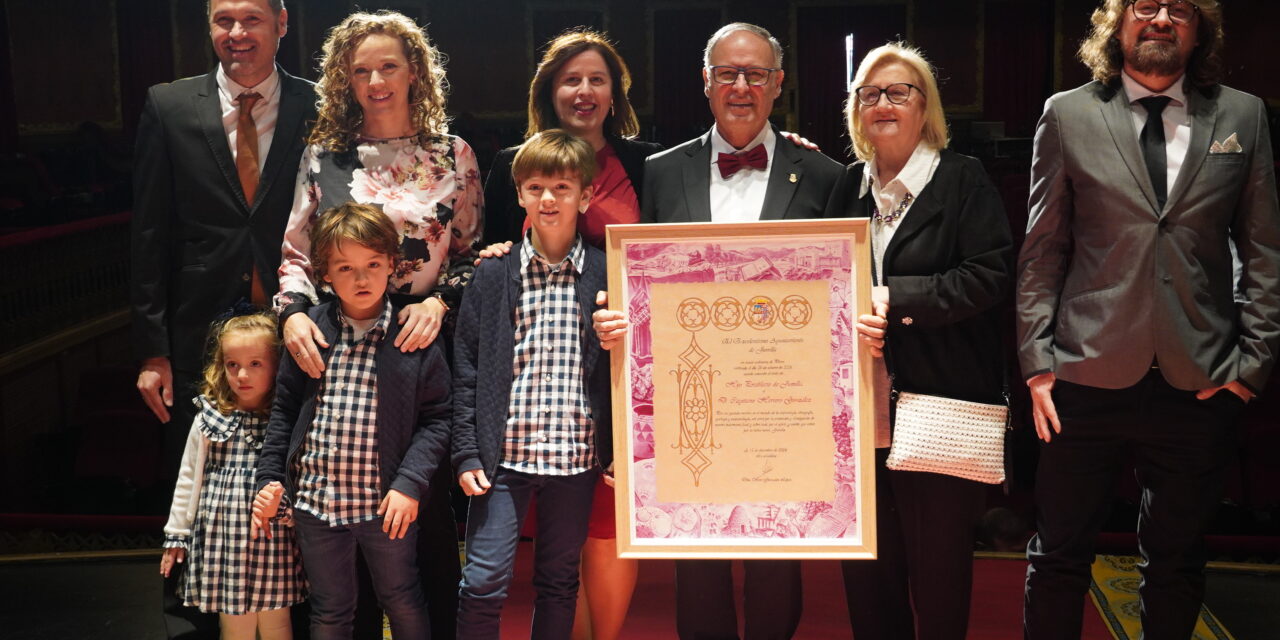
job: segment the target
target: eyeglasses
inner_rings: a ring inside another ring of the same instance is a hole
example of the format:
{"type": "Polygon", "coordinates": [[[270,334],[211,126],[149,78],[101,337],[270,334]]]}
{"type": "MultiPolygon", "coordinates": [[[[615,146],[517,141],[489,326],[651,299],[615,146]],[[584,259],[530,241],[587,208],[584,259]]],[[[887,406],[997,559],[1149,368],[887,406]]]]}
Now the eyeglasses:
{"type": "Polygon", "coordinates": [[[859,102],[865,106],[873,106],[878,104],[882,92],[890,103],[900,105],[907,103],[912,89],[924,93],[917,87],[908,83],[895,83],[883,88],[867,85],[856,88],[854,92],[859,102]]]}
{"type": "Polygon", "coordinates": [[[771,73],[782,70],[778,68],[742,67],[731,66],[710,66],[708,70],[710,78],[718,84],[731,85],[736,83],[739,76],[744,76],[749,86],[762,86],[768,83],[771,73]]]}
{"type": "Polygon", "coordinates": [[[1155,0],[1129,0],[1135,18],[1145,21],[1151,21],[1156,19],[1162,7],[1166,10],[1170,21],[1176,24],[1186,24],[1194,19],[1199,10],[1198,6],[1184,0],[1174,0],[1170,2],[1159,2],[1155,0]]]}

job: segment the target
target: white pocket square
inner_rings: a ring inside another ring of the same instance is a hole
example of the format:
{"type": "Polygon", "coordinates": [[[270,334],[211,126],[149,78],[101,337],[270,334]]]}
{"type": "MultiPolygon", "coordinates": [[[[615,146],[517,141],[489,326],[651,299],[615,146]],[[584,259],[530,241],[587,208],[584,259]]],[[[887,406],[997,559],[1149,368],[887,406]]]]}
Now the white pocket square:
{"type": "Polygon", "coordinates": [[[1233,133],[1222,142],[1214,141],[1209,150],[1209,154],[1232,153],[1241,153],[1244,151],[1238,141],[1236,133],[1233,133]]]}

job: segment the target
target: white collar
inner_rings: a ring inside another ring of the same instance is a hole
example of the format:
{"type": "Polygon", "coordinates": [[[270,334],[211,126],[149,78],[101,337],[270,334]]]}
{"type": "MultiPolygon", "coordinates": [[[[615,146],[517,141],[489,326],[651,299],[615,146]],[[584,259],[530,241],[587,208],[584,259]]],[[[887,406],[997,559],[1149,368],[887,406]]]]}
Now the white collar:
{"type": "MultiPolygon", "coordinates": [[[[922,139],[917,145],[903,168],[889,184],[896,182],[901,184],[913,197],[918,196],[923,190],[931,178],[941,153],[922,139]]],[[[874,156],[864,167],[862,184],[860,188],[859,197],[864,197],[873,184],[878,181],[878,172],[874,156]]],[[[882,191],[888,185],[880,185],[882,191]]]]}
{"type": "Polygon", "coordinates": [[[714,166],[717,161],[717,153],[725,153],[732,154],[751,149],[758,144],[764,144],[771,163],[776,138],[771,125],[766,122],[761,131],[749,142],[740,149],[734,147],[724,139],[718,130],[718,125],[714,125],[710,133],[711,152],[711,162],[714,166]]]}
{"type": "Polygon", "coordinates": [[[244,87],[230,78],[225,72],[221,64],[218,64],[215,76],[220,91],[234,104],[240,95],[247,91],[253,91],[261,95],[263,100],[260,104],[273,101],[279,89],[280,82],[278,70],[273,67],[272,71],[264,80],[253,87],[244,87]]]}
{"type": "Polygon", "coordinates": [[[1121,78],[1123,87],[1130,104],[1134,103],[1143,98],[1160,95],[1172,98],[1172,106],[1186,106],[1186,97],[1183,88],[1183,80],[1185,76],[1181,76],[1164,91],[1158,92],[1151,91],[1130,76],[1122,69],[1121,78]]]}

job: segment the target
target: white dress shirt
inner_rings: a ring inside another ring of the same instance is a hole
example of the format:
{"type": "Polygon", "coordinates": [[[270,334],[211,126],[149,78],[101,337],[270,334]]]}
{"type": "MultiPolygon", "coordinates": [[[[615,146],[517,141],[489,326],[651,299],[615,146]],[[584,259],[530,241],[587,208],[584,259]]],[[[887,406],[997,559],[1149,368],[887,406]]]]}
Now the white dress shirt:
{"type": "Polygon", "coordinates": [[[1191,122],[1186,106],[1186,97],[1182,88],[1183,78],[1179,77],[1171,86],[1161,92],[1154,92],[1146,88],[1122,71],[1121,76],[1124,90],[1129,101],[1134,125],[1139,137],[1148,117],[1147,111],[1137,100],[1151,96],[1164,96],[1172,98],[1162,113],[1166,146],[1167,178],[1167,190],[1171,192],[1189,147],[1191,122]]]}
{"type": "Polygon", "coordinates": [[[931,180],[940,162],[940,152],[921,139],[900,172],[886,184],[879,185],[878,169],[875,157],[865,165],[859,197],[864,197],[869,190],[881,215],[891,215],[899,206],[908,192],[913,198],[899,217],[890,222],[873,221],[871,225],[873,257],[877,284],[884,283],[883,260],[887,246],[917,197],[931,180]]]}
{"type": "Polygon", "coordinates": [[[280,101],[280,83],[278,71],[274,69],[268,77],[254,87],[244,87],[229,78],[225,73],[221,65],[217,65],[216,77],[222,122],[233,160],[237,157],[237,128],[239,115],[238,96],[247,91],[254,91],[263,97],[254,104],[251,112],[258,136],[259,174],[264,169],[277,121],[280,101]]]}
{"type": "Polygon", "coordinates": [[[774,160],[776,137],[770,125],[766,124],[754,138],[739,151],[722,138],[716,126],[711,130],[710,199],[711,218],[713,222],[747,222],[759,220],[768,186],[768,176],[774,160]],[[763,144],[768,156],[765,170],[758,170],[745,167],[726,179],[721,177],[717,161],[720,153],[738,154],[754,148],[758,144],[763,144]]]}

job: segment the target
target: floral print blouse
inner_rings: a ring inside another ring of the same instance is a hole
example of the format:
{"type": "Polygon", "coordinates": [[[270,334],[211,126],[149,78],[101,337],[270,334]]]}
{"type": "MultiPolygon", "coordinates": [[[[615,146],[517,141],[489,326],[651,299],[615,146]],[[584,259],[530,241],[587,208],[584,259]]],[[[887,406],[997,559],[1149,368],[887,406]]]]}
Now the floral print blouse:
{"type": "Polygon", "coordinates": [[[418,136],[389,139],[359,139],[353,149],[338,153],[311,144],[302,157],[292,210],[285,232],[279,271],[280,290],[273,302],[278,313],[294,302],[318,303],[310,261],[309,230],[322,212],[350,201],[379,206],[393,222],[400,235],[402,255],[387,291],[422,298],[439,292],[448,306],[456,309],[461,299],[461,290],[473,275],[475,254],[472,245],[483,227],[483,190],[475,154],[467,143],[454,135],[427,136],[424,144],[418,136]]]}

